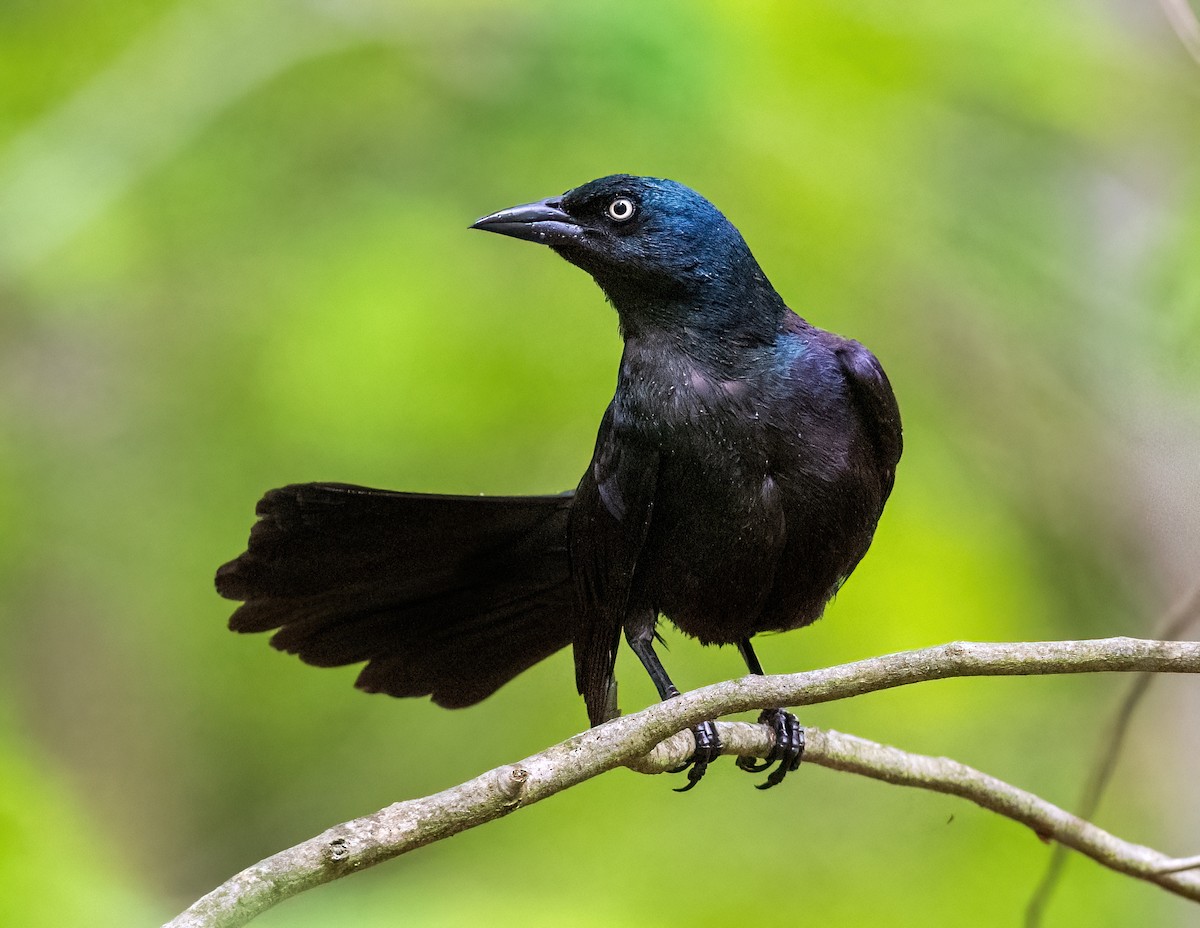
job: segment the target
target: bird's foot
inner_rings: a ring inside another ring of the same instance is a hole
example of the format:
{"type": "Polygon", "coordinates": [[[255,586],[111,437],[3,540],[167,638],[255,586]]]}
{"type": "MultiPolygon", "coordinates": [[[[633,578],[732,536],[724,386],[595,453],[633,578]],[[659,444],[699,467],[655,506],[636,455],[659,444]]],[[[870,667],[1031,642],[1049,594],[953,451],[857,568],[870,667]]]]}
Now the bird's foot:
{"type": "Polygon", "coordinates": [[[754,773],[761,772],[778,763],[777,767],[757,789],[767,789],[777,785],[791,772],[797,769],[801,761],[805,746],[805,734],[796,717],[791,713],[781,709],[768,709],[760,714],[759,723],[771,726],[775,736],[775,744],[766,758],[761,763],[750,757],[739,757],[736,763],[741,770],[754,773]]]}
{"type": "Polygon", "coordinates": [[[696,745],[694,753],[688,762],[677,768],[670,770],[671,773],[680,773],[687,769],[688,784],[674,791],[685,792],[697,785],[706,773],[709,764],[721,754],[721,744],[715,723],[708,720],[695,726],[692,730],[696,745]]]}

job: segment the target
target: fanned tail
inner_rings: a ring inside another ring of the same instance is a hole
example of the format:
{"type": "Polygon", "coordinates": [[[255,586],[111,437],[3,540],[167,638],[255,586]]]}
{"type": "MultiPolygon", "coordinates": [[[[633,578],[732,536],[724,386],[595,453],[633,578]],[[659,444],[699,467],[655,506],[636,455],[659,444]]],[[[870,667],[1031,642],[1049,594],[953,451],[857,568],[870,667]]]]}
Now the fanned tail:
{"type": "Polygon", "coordinates": [[[391,492],[341,484],[302,484],[269,491],[260,502],[246,553],[218,569],[215,585],[223,597],[244,602],[231,617],[230,628],[243,633],[278,629],[270,643],[318,667],[367,662],[356,683],[361,689],[397,696],[432,696],[434,703],[451,708],[474,704],[532,665],[572,642],[575,607],[567,540],[572,495],[523,497],[468,497],[391,492]]]}

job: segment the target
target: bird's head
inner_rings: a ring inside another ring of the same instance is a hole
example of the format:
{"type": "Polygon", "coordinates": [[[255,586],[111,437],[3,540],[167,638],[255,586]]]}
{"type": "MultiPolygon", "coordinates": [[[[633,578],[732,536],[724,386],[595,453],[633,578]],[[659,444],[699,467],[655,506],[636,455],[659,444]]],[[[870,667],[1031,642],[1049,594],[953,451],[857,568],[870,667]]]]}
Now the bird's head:
{"type": "Polygon", "coordinates": [[[476,221],[472,227],[548,245],[565,259],[591,274],[627,322],[650,313],[671,313],[674,306],[726,303],[745,298],[744,287],[764,288],[774,294],[737,229],[704,197],[676,181],[627,175],[613,175],[589,182],[558,196],[495,212],[476,221]]]}

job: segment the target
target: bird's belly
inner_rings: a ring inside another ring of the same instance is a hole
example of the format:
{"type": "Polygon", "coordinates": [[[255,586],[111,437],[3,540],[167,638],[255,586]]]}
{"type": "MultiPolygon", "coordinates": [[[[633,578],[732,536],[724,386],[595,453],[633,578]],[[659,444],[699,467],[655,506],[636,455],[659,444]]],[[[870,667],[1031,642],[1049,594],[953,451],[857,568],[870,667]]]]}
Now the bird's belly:
{"type": "Polygon", "coordinates": [[[671,502],[654,511],[634,584],[634,598],[657,610],[685,632],[707,643],[734,643],[763,631],[796,628],[813,622],[868,548],[882,504],[874,505],[869,486],[855,486],[849,475],[839,481],[779,481],[770,475],[691,473],[677,482],[668,471],[669,486],[657,498],[671,502]]]}

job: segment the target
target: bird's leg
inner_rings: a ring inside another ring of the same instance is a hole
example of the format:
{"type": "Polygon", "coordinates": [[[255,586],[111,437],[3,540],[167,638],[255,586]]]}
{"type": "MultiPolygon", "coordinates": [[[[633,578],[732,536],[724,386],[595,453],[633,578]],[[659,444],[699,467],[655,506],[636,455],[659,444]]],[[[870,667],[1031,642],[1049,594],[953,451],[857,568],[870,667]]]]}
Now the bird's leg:
{"type": "MultiPolygon", "coordinates": [[[[788,773],[797,769],[801,761],[805,746],[805,732],[794,715],[780,708],[763,710],[758,722],[771,726],[775,736],[774,746],[764,761],[760,763],[749,757],[739,757],[736,763],[739,768],[748,772],[762,772],[778,762],[778,766],[758,788],[765,789],[778,785],[788,773]]],[[[741,641],[738,646],[750,672],[762,676],[764,672],[748,638],[741,641]]]]}
{"type": "MultiPolygon", "coordinates": [[[[681,695],[670,679],[653,647],[654,632],[652,622],[643,628],[626,628],[626,638],[631,648],[638,657],[652,680],[662,701],[681,695]]],[[[695,741],[695,751],[687,763],[671,772],[677,773],[688,769],[688,784],[675,791],[682,792],[690,790],[702,779],[710,762],[719,757],[721,745],[715,724],[711,721],[705,721],[691,728],[695,741]]]]}

